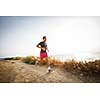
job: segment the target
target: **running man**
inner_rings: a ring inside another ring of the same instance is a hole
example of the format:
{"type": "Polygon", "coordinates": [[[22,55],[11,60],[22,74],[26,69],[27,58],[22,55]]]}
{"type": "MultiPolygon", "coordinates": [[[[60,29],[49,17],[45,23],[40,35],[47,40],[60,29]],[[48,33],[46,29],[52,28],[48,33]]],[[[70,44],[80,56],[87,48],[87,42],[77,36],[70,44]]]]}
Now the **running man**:
{"type": "Polygon", "coordinates": [[[49,52],[48,48],[47,47],[46,40],[47,40],[46,36],[42,36],[44,37],[42,39],[44,40],[36,45],[36,46],[41,49],[40,54],[40,58],[41,60],[39,61],[43,62],[44,60],[45,59],[48,65],[48,57],[47,50],[49,52]]]}

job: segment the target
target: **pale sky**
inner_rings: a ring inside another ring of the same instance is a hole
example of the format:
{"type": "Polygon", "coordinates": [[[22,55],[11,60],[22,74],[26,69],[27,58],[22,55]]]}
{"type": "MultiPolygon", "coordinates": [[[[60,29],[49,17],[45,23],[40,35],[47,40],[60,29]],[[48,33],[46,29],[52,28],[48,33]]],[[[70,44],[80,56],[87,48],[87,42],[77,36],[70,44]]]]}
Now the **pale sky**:
{"type": "Polygon", "coordinates": [[[85,53],[92,53],[99,52],[100,50],[100,17],[57,17],[43,17],[39,16],[41,17],[0,17],[0,57],[17,56],[24,56],[33,55],[38,56],[40,51],[37,47],[36,49],[36,44],[43,40],[42,38],[45,34],[47,37],[47,43],[50,53],[49,51],[49,55],[54,55],[69,54],[79,56],[85,53]]]}

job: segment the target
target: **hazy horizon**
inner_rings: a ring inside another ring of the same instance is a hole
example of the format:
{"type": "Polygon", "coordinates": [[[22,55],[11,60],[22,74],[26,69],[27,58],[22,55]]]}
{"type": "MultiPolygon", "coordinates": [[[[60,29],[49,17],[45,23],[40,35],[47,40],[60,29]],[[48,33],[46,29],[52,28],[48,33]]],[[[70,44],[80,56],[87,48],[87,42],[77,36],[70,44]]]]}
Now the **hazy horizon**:
{"type": "Polygon", "coordinates": [[[19,56],[25,56],[32,55],[39,56],[39,51],[40,51],[36,46],[41,40],[42,42],[42,36],[46,35],[47,37],[47,42],[49,50],[49,55],[64,55],[62,54],[68,55],[72,55],[78,57],[86,57],[88,56],[84,54],[92,55],[91,54],[95,55],[99,55],[100,53],[100,17],[57,17],[40,17],[42,16],[36,17],[38,16],[30,17],[2,17],[4,16],[0,17],[0,57],[19,56]]]}

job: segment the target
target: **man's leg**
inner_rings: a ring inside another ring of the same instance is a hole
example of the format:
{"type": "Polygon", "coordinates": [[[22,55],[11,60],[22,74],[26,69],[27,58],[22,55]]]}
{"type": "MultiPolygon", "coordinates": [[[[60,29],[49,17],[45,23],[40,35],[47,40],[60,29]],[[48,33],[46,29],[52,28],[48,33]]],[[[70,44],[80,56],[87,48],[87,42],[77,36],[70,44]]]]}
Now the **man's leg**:
{"type": "Polygon", "coordinates": [[[48,59],[48,55],[46,51],[45,56],[46,65],[49,65],[48,59]]]}
{"type": "Polygon", "coordinates": [[[40,65],[44,64],[43,63],[43,53],[40,53],[40,65]]]}
{"type": "Polygon", "coordinates": [[[45,59],[47,66],[48,64],[48,57],[46,57],[45,59]]]}
{"type": "Polygon", "coordinates": [[[42,60],[44,59],[40,58],[40,66],[42,64],[42,60]]]}

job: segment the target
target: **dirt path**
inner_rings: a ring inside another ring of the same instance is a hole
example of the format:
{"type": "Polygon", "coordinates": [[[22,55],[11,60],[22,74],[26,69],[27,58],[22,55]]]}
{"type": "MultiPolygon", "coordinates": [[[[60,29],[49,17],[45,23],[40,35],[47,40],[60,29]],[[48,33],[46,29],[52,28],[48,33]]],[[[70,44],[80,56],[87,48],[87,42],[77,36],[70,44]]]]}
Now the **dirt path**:
{"type": "Polygon", "coordinates": [[[14,82],[17,83],[21,82],[22,83],[24,82],[41,83],[39,82],[44,83],[74,83],[78,82],[76,83],[82,82],[81,80],[77,78],[78,77],[68,72],[62,68],[59,68],[55,67],[53,72],[49,73],[47,73],[47,66],[32,65],[26,64],[20,61],[5,61],[4,63],[0,64],[0,66],[10,66],[7,68],[12,68],[8,70],[11,70],[7,73],[5,73],[9,75],[7,76],[10,76],[10,82],[14,82]]]}

